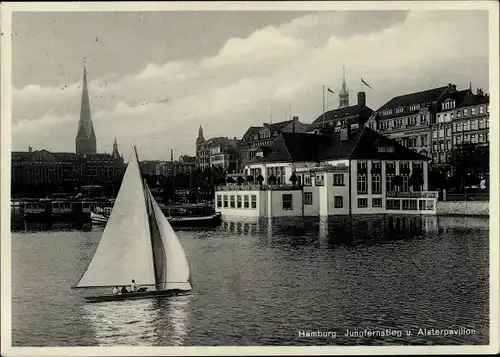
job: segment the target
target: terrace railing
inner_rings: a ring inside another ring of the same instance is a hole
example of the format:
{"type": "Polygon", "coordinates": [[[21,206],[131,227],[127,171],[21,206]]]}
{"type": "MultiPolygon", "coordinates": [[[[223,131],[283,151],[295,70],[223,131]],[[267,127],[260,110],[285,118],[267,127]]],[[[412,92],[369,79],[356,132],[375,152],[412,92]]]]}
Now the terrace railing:
{"type": "Polygon", "coordinates": [[[273,185],[273,184],[268,185],[250,184],[246,183],[241,185],[235,184],[220,185],[215,187],[215,191],[262,191],[273,190],[277,191],[288,190],[301,190],[303,185],[295,184],[296,185],[288,184],[277,184],[273,185]]]}
{"type": "Polygon", "coordinates": [[[387,191],[386,193],[386,197],[389,198],[430,198],[437,199],[439,195],[439,191],[412,191],[408,192],[392,191],[387,191]]]}

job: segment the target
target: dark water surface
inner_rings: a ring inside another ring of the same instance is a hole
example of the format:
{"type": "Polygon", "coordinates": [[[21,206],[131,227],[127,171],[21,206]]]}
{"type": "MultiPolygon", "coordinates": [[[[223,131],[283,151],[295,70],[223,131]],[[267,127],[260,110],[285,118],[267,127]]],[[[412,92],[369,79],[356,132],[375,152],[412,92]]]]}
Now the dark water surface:
{"type": "Polygon", "coordinates": [[[103,229],[75,230],[67,225],[54,226],[48,231],[42,224],[12,233],[12,340],[14,346],[84,346],[129,345],[152,346],[195,345],[327,345],[489,344],[489,220],[484,218],[421,217],[362,217],[349,222],[344,219],[326,221],[295,219],[224,221],[221,227],[202,231],[180,230],[178,234],[190,262],[195,290],[193,296],[92,304],[85,304],[78,292],[70,289],[83,273],[97,246],[103,229]],[[459,335],[418,335],[419,329],[454,329],[459,335]],[[379,335],[344,337],[346,329],[375,333],[379,335]],[[326,337],[304,337],[306,333],[319,331],[330,334],[326,337]]]}

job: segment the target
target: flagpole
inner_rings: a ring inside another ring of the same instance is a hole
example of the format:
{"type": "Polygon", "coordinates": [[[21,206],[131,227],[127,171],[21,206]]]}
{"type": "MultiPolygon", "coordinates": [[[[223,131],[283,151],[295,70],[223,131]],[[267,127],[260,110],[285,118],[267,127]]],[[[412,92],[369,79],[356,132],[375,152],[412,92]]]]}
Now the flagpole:
{"type": "Polygon", "coordinates": [[[292,118],[291,107],[291,101],[289,101],[289,120],[293,119],[292,118]]]}
{"type": "Polygon", "coordinates": [[[361,77],[361,92],[363,92],[363,81],[361,77]]]}
{"type": "Polygon", "coordinates": [[[323,122],[325,119],[325,85],[323,85],[323,122]]]}

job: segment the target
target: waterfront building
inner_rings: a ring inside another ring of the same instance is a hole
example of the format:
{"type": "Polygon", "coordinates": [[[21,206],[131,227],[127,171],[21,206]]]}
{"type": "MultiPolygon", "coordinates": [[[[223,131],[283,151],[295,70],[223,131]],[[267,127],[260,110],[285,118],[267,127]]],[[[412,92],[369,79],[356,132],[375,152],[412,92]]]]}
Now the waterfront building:
{"type": "MultiPolygon", "coordinates": [[[[366,105],[366,92],[358,92],[358,104],[351,106],[340,105],[338,109],[327,111],[315,119],[307,128],[307,132],[317,134],[324,130],[329,130],[339,132],[343,128],[349,127],[351,131],[361,126],[370,118],[374,111],[366,105]]],[[[341,98],[340,102],[345,104],[341,98]]]]}
{"type": "Polygon", "coordinates": [[[298,117],[294,117],[290,120],[273,123],[265,123],[261,126],[251,126],[245,133],[242,138],[239,149],[239,154],[242,166],[262,153],[262,148],[268,147],[277,136],[281,133],[294,133],[292,132],[301,133],[306,132],[308,126],[300,122],[298,117]]]}
{"type": "Polygon", "coordinates": [[[437,167],[444,166],[449,163],[453,149],[465,144],[489,145],[489,95],[484,93],[481,88],[477,90],[475,95],[470,88],[465,90],[460,91],[446,95],[437,110],[436,119],[431,126],[432,148],[432,159],[433,165],[437,167]]]}
{"type": "Polygon", "coordinates": [[[236,172],[239,168],[239,157],[238,152],[239,144],[239,140],[235,137],[231,139],[227,137],[217,137],[209,139],[204,139],[203,134],[203,130],[200,126],[199,135],[196,141],[196,164],[199,169],[205,170],[214,166],[225,171],[232,172],[236,172]]]}
{"type": "Polygon", "coordinates": [[[441,106],[441,103],[451,94],[457,92],[456,85],[450,84],[445,86],[399,96],[393,98],[383,105],[376,111],[375,111],[365,125],[372,129],[377,131],[390,138],[395,140],[400,144],[423,155],[430,157],[432,149],[431,144],[431,126],[435,121],[436,115],[441,106]]]}
{"type": "Polygon", "coordinates": [[[180,174],[189,174],[196,169],[196,158],[186,155],[181,155],[178,160],[171,161],[155,160],[144,160],[139,163],[142,174],[153,175],[159,175],[168,176],[180,174]]]}
{"type": "Polygon", "coordinates": [[[435,214],[437,197],[437,192],[428,192],[428,158],[411,150],[367,127],[351,130],[347,128],[325,135],[298,133],[282,133],[273,141],[268,154],[261,158],[257,158],[245,165],[245,174],[250,177],[245,184],[229,184],[217,187],[215,193],[216,209],[224,215],[272,217],[287,216],[321,216],[388,213],[411,214],[435,214]]]}

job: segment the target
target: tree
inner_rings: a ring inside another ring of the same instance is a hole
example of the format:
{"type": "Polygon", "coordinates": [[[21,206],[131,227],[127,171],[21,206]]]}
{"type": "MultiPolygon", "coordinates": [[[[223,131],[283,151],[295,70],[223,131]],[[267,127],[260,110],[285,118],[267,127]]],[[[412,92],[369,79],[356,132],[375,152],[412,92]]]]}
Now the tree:
{"type": "Polygon", "coordinates": [[[256,179],[260,186],[261,184],[262,186],[263,180],[264,182],[264,177],[260,174],[259,174],[256,179]]]}
{"type": "Polygon", "coordinates": [[[445,174],[438,170],[431,170],[429,173],[429,180],[428,178],[429,185],[429,189],[432,190],[439,190],[443,189],[447,187],[447,182],[445,174]]]}
{"type": "Polygon", "coordinates": [[[252,176],[247,176],[246,180],[248,184],[249,183],[253,183],[254,181],[254,177],[252,176]]]}
{"type": "Polygon", "coordinates": [[[268,178],[268,184],[275,185],[277,180],[277,179],[275,175],[270,175],[268,178]]]}
{"type": "Polygon", "coordinates": [[[403,186],[403,178],[401,176],[397,175],[398,176],[394,176],[392,180],[392,184],[394,187],[398,187],[398,191],[400,191],[402,186],[403,186]]]}
{"type": "Polygon", "coordinates": [[[293,173],[292,174],[289,180],[291,181],[293,186],[295,186],[298,180],[298,178],[295,173],[295,172],[293,173]]]}
{"type": "Polygon", "coordinates": [[[245,180],[242,176],[238,176],[237,178],[237,182],[239,186],[240,185],[241,186],[245,181],[245,180]]]}
{"type": "Polygon", "coordinates": [[[412,174],[409,179],[409,185],[414,188],[412,189],[415,191],[420,191],[424,183],[422,169],[420,168],[414,168],[412,174]]]}
{"type": "Polygon", "coordinates": [[[452,174],[452,181],[455,187],[461,190],[468,186],[478,185],[482,178],[488,176],[489,172],[489,146],[485,146],[474,144],[465,144],[457,147],[452,150],[450,161],[449,160],[452,174]]]}

